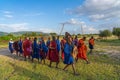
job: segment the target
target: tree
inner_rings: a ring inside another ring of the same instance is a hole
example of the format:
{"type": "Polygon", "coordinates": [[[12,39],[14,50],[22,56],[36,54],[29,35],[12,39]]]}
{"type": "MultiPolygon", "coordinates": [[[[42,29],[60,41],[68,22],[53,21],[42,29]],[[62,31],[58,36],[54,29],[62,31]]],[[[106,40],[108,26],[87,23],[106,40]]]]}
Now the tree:
{"type": "Polygon", "coordinates": [[[113,32],[112,32],[114,36],[115,34],[118,38],[119,40],[120,38],[120,28],[113,28],[113,32]]]}
{"type": "Polygon", "coordinates": [[[32,36],[37,36],[37,33],[36,32],[32,32],[31,35],[32,36]]]}
{"type": "Polygon", "coordinates": [[[29,36],[29,32],[28,34],[27,32],[22,35],[23,36],[28,37],[29,36]]]}
{"type": "Polygon", "coordinates": [[[99,36],[104,38],[105,36],[106,40],[108,36],[109,38],[112,34],[113,33],[109,30],[103,30],[102,32],[101,30],[99,36]]]}
{"type": "Polygon", "coordinates": [[[78,33],[77,36],[79,39],[81,36],[81,34],[78,33]]]}
{"type": "Polygon", "coordinates": [[[50,33],[51,36],[57,36],[57,33],[50,33]]]}
{"type": "Polygon", "coordinates": [[[43,33],[41,33],[37,36],[43,36],[43,33]]]}
{"type": "Polygon", "coordinates": [[[14,35],[10,33],[6,36],[13,37],[14,35]]]}

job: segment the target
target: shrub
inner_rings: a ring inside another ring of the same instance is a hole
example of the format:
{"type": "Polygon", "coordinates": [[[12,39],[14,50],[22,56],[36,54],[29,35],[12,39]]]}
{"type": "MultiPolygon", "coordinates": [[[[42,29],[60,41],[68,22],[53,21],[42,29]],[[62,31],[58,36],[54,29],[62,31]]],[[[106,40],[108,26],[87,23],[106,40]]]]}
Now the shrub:
{"type": "Polygon", "coordinates": [[[119,40],[120,38],[120,28],[113,28],[113,32],[112,33],[118,37],[119,40]]]}

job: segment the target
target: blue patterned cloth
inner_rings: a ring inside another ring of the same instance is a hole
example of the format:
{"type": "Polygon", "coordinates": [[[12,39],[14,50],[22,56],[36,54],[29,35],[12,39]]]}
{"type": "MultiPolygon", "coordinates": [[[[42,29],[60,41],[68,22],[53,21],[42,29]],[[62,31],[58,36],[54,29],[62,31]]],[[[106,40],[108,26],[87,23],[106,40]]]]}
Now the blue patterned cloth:
{"type": "Polygon", "coordinates": [[[12,54],[14,50],[13,46],[13,42],[11,40],[9,43],[9,49],[12,54]]]}
{"type": "Polygon", "coordinates": [[[39,46],[37,43],[37,41],[34,41],[32,46],[33,48],[32,58],[35,58],[39,59],[40,58],[40,54],[38,53],[40,53],[39,46]]]}
{"type": "Polygon", "coordinates": [[[48,52],[48,48],[45,43],[46,42],[42,41],[41,46],[42,50],[46,53],[48,52]]]}
{"type": "Polygon", "coordinates": [[[73,50],[73,45],[71,45],[67,43],[65,43],[64,48],[64,64],[70,64],[74,63],[74,60],[71,54],[73,50]]]}
{"type": "Polygon", "coordinates": [[[60,49],[60,41],[58,40],[56,40],[57,46],[57,50],[59,53],[60,49]]]}
{"type": "Polygon", "coordinates": [[[22,43],[21,39],[18,43],[19,48],[19,52],[22,53],[23,53],[22,47],[22,43]]]}

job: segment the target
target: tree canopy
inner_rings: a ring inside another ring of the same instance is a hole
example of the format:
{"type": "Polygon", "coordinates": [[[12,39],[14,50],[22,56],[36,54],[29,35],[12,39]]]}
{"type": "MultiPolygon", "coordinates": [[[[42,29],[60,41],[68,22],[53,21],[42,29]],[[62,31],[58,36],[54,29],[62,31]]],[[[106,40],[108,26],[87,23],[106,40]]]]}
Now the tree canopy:
{"type": "Polygon", "coordinates": [[[113,32],[112,32],[114,36],[115,34],[118,38],[119,40],[120,38],[120,28],[113,28],[113,32]]]}
{"type": "Polygon", "coordinates": [[[106,38],[111,36],[112,34],[113,33],[109,30],[103,30],[102,32],[101,30],[99,36],[102,37],[106,37],[106,38]]]}

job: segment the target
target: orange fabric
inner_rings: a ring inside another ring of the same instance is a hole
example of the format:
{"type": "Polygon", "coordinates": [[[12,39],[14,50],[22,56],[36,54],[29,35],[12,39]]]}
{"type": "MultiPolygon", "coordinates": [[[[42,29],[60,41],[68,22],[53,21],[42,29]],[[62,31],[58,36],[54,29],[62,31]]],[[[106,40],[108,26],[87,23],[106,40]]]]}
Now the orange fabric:
{"type": "Polygon", "coordinates": [[[64,59],[64,46],[66,42],[66,40],[62,39],[61,42],[61,57],[63,61],[64,59]]]}
{"type": "Polygon", "coordinates": [[[78,42],[78,51],[77,58],[80,58],[86,60],[87,58],[86,54],[87,52],[87,47],[84,42],[83,39],[80,39],[78,42]]]}
{"type": "Polygon", "coordinates": [[[89,42],[91,45],[94,45],[94,39],[90,39],[89,42]]]}

